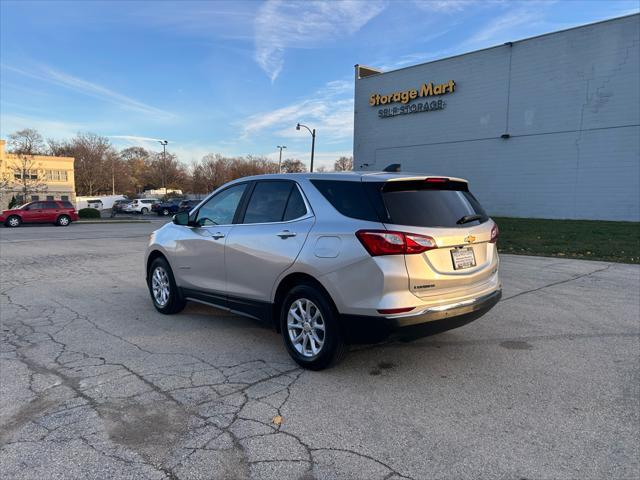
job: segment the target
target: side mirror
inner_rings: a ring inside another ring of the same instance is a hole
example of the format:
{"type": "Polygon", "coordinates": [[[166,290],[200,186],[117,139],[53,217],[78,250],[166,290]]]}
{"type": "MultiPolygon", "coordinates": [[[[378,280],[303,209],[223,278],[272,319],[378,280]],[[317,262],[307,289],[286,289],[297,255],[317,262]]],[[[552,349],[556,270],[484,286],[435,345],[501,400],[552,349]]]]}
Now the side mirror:
{"type": "Polygon", "coordinates": [[[173,216],[173,223],[177,225],[184,226],[188,226],[189,224],[189,212],[179,212],[173,216]]]}

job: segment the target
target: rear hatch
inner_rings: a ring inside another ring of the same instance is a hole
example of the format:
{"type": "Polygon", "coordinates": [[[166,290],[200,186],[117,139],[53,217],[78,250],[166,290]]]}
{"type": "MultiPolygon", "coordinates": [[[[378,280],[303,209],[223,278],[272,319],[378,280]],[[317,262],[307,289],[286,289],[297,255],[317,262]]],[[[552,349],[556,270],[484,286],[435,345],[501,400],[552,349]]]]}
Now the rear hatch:
{"type": "Polygon", "coordinates": [[[423,252],[405,255],[410,290],[416,295],[423,298],[436,296],[444,298],[483,290],[497,269],[497,256],[495,242],[497,238],[497,228],[477,200],[469,191],[467,181],[440,177],[393,178],[385,182],[363,181],[369,197],[385,226],[388,230],[415,234],[433,238],[437,247],[423,252]]]}

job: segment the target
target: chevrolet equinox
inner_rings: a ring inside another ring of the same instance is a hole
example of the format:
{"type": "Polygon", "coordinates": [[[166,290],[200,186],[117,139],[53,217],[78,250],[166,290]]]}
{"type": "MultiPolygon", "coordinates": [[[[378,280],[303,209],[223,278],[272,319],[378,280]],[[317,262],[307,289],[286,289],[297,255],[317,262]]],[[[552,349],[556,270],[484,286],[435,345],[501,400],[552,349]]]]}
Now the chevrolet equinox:
{"type": "Polygon", "coordinates": [[[349,343],[378,341],[396,332],[440,332],[466,324],[490,310],[501,298],[497,248],[498,228],[469,190],[467,181],[459,178],[393,173],[350,172],[265,175],[242,178],[222,186],[189,211],[176,214],[173,221],[151,234],[145,258],[148,287],[156,310],[168,315],[181,311],[187,301],[199,302],[269,322],[281,333],[288,353],[302,367],[318,370],[330,366],[343,356],[349,343]]]}

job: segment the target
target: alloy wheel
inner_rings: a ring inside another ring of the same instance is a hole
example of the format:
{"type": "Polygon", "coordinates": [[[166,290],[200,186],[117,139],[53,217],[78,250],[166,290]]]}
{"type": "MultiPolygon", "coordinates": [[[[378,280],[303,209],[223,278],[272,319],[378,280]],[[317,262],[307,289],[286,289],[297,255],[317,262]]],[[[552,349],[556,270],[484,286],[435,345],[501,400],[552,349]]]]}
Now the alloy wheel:
{"type": "Polygon", "coordinates": [[[290,306],[287,317],[287,325],[289,338],[293,347],[298,353],[307,358],[316,357],[321,351],[325,342],[325,322],[320,310],[312,301],[305,298],[299,298],[290,306]]]}
{"type": "Polygon", "coordinates": [[[20,220],[16,217],[11,217],[10,219],[9,217],[8,223],[11,227],[15,227],[19,226],[20,222],[20,220]]]}
{"type": "Polygon", "coordinates": [[[154,270],[152,276],[152,291],[154,299],[159,306],[162,307],[166,306],[169,300],[170,294],[170,286],[168,274],[164,268],[158,265],[154,270]]]}

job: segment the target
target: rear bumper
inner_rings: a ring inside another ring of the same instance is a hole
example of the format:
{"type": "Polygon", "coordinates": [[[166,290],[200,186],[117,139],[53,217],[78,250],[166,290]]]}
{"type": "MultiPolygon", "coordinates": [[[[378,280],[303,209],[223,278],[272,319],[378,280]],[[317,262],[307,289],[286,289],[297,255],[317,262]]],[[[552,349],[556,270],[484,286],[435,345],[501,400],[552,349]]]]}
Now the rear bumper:
{"type": "Polygon", "coordinates": [[[482,316],[498,303],[503,292],[499,289],[489,294],[459,302],[421,309],[420,311],[409,314],[382,317],[349,315],[343,315],[346,337],[352,343],[371,343],[383,340],[391,336],[404,339],[417,338],[438,333],[462,326],[482,316]]]}

